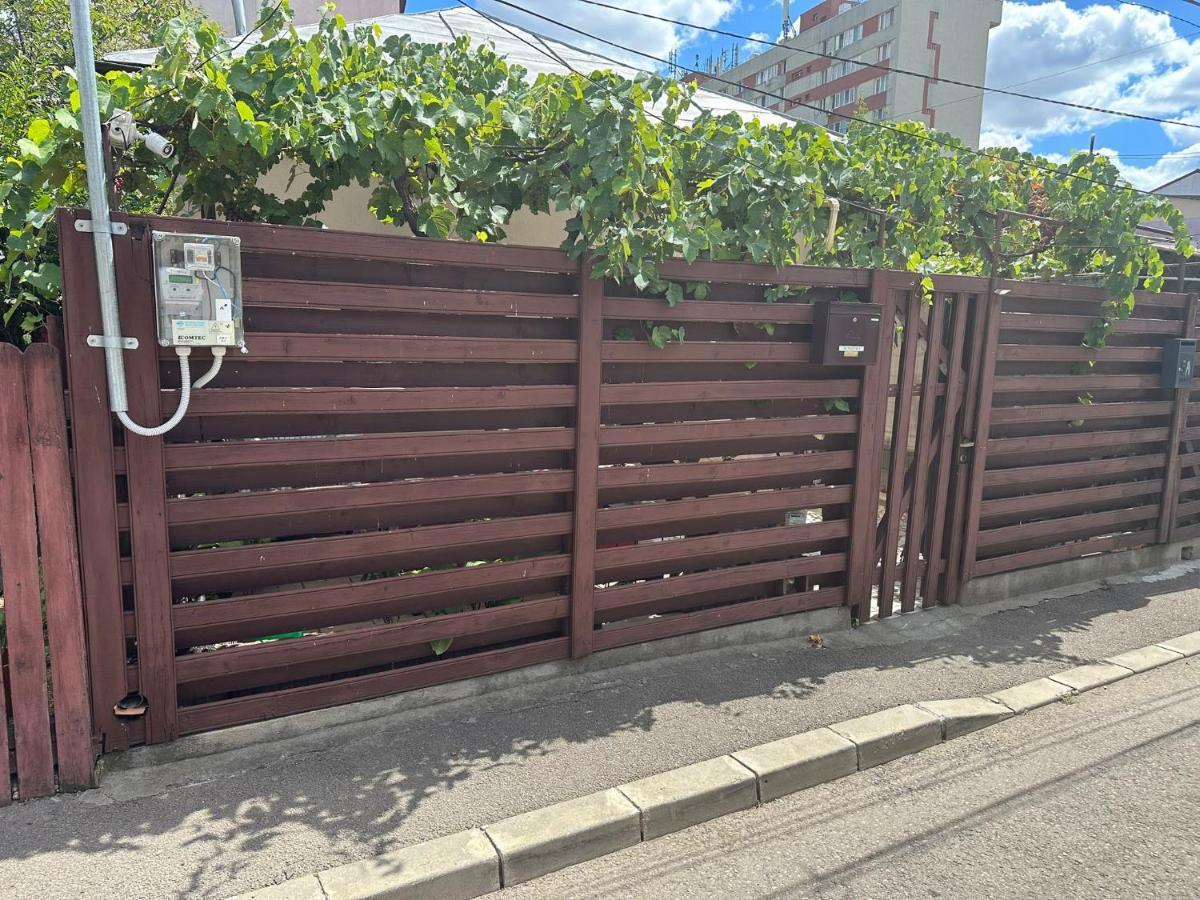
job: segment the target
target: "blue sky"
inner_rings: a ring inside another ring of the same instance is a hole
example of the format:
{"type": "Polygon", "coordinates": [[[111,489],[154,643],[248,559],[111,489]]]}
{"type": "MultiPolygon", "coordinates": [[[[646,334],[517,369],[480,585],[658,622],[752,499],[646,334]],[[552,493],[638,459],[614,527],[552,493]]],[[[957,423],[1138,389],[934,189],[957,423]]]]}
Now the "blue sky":
{"type": "MultiPolygon", "coordinates": [[[[1200,23],[1200,8],[1182,0],[1144,0],[1140,6],[1109,0],[1006,0],[1003,24],[992,33],[986,84],[997,86],[1021,85],[1023,92],[1200,124],[1200,29],[1141,7],[1146,5],[1200,23]]],[[[1138,187],[1151,188],[1200,166],[1200,131],[1093,114],[991,94],[984,105],[984,144],[1015,145],[1057,158],[1085,146],[1094,132],[1099,149],[1111,156],[1138,187]]],[[[732,47],[734,40],[588,6],[576,0],[511,0],[520,5],[623,44],[666,58],[674,48],[685,66],[732,47]]],[[[748,35],[776,38],[781,24],[781,0],[606,0],[614,4],[748,35]]],[[[550,27],[488,0],[467,0],[494,15],[549,34],[550,27]]],[[[408,0],[409,12],[457,5],[453,0],[408,0]]],[[[792,4],[793,19],[816,0],[798,0],[792,4]]],[[[554,35],[575,44],[585,44],[577,35],[554,35]]]]}

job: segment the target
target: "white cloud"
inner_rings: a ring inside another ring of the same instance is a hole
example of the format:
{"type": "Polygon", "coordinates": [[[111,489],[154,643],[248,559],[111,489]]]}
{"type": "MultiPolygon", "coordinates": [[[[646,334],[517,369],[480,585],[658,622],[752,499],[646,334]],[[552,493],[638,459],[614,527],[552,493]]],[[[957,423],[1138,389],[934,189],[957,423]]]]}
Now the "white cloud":
{"type": "MultiPolygon", "coordinates": [[[[667,59],[671,52],[706,36],[704,32],[587,4],[557,0],[522,0],[520,5],[547,18],[661,59],[667,59]]],[[[660,64],[634,53],[626,53],[600,41],[593,41],[569,29],[557,27],[544,19],[522,13],[502,4],[481,0],[476,5],[488,14],[535,32],[641,68],[660,69],[660,64]]],[[[727,19],[738,7],[738,0],[604,0],[613,5],[705,27],[714,27],[727,19]]],[[[691,67],[693,61],[681,53],[680,64],[691,67]]]]}
{"type": "MultiPolygon", "coordinates": [[[[1196,100],[1200,77],[1200,40],[1183,40],[1169,16],[1130,5],[1094,5],[1074,10],[1061,0],[1041,3],[1006,3],[1003,24],[992,33],[988,63],[987,84],[1077,103],[1200,124],[1196,100]]],[[[985,144],[1029,147],[1039,138],[1060,135],[1084,135],[1119,120],[1106,114],[1071,109],[990,93],[984,103],[985,144]]],[[[1121,162],[1122,170],[1140,186],[1154,186],[1193,167],[1195,160],[1178,155],[1194,150],[1200,131],[1180,126],[1161,126],[1179,152],[1145,166],[1121,162]]]]}
{"type": "Polygon", "coordinates": [[[1152,190],[1187,173],[1200,167],[1200,140],[1155,160],[1122,160],[1119,154],[1114,151],[1101,151],[1108,155],[1134,186],[1143,190],[1152,190]]]}
{"type": "Polygon", "coordinates": [[[744,56],[748,57],[759,53],[771,48],[760,42],[773,40],[767,33],[759,31],[754,31],[747,37],[751,38],[742,45],[742,52],[744,56]]]}

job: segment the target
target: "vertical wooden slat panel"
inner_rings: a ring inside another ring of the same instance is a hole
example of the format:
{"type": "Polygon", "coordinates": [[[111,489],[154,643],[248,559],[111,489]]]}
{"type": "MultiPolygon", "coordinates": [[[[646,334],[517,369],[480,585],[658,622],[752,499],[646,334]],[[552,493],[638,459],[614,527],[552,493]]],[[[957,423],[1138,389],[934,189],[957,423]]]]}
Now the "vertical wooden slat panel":
{"type": "Polygon", "coordinates": [[[128,728],[113,713],[113,707],[127,692],[125,678],[126,662],[122,594],[119,567],[116,488],[113,458],[112,416],[109,410],[103,351],[87,346],[86,335],[102,333],[94,258],[91,253],[91,236],[73,231],[77,212],[60,209],[58,216],[64,291],[63,300],[70,393],[69,397],[76,498],[76,518],[80,540],[80,564],[84,600],[94,737],[103,753],[129,746],[128,728]]]}
{"type": "Polygon", "coordinates": [[[1001,315],[1003,297],[991,291],[985,301],[986,321],[983,333],[983,352],[979,370],[977,394],[969,399],[976,404],[975,425],[972,435],[973,444],[968,473],[968,494],[966,498],[961,563],[959,569],[960,584],[965,585],[973,576],[976,557],[983,491],[983,479],[986,465],[992,403],[992,394],[998,349],[1001,315]]]}
{"type": "MultiPolygon", "coordinates": [[[[1167,448],[1167,453],[1157,539],[1161,543],[1168,543],[1173,540],[1176,528],[1179,499],[1180,461],[1180,447],[1182,435],[1188,416],[1188,408],[1192,387],[1176,388],[1167,448]]],[[[1196,325],[1198,297],[1194,295],[1187,297],[1188,301],[1180,337],[1190,338],[1196,325]]]]}
{"type": "MultiPolygon", "coordinates": [[[[127,465],[132,475],[128,480],[129,509],[139,688],[147,703],[147,743],[172,741],[177,735],[177,695],[174,666],[175,647],[171,615],[172,591],[169,569],[170,548],[166,517],[166,491],[162,436],[144,437],[125,431],[127,465]]],[[[126,355],[129,414],[134,421],[149,428],[162,422],[155,312],[149,263],[148,230],[143,237],[117,240],[115,253],[123,335],[139,340],[139,349],[126,355]]]]}
{"type": "Polygon", "coordinates": [[[972,311],[966,295],[957,294],[954,302],[953,325],[947,369],[947,381],[938,451],[937,473],[934,482],[934,495],[931,507],[929,549],[923,591],[923,607],[938,605],[942,566],[946,561],[943,553],[947,514],[949,507],[952,466],[955,462],[959,418],[964,379],[963,360],[966,349],[966,325],[972,311]]]}
{"type": "Polygon", "coordinates": [[[948,532],[945,578],[941,602],[952,605],[957,603],[960,591],[964,583],[961,576],[961,561],[970,492],[969,474],[973,455],[970,437],[974,435],[979,408],[978,391],[983,361],[989,291],[986,295],[975,295],[971,308],[971,316],[964,348],[965,357],[965,376],[959,424],[952,443],[952,468],[949,503],[945,515],[945,526],[948,532]]]}
{"type": "Polygon", "coordinates": [[[54,724],[60,788],[81,789],[93,784],[94,767],[87,665],[72,488],[69,465],[60,354],[51,345],[33,345],[25,354],[28,408],[30,421],[33,478],[44,585],[46,618],[54,699],[54,724]]]}
{"type": "Polygon", "coordinates": [[[0,344],[0,459],[0,561],[3,565],[3,593],[19,791],[22,800],[51,795],[54,791],[54,779],[43,632],[32,463],[30,456],[30,435],[25,404],[25,383],[22,353],[10,344],[0,344]]]}
{"type": "Polygon", "coordinates": [[[851,533],[847,577],[846,604],[852,607],[852,615],[862,622],[869,618],[876,565],[876,537],[879,495],[882,478],[882,457],[894,330],[895,303],[888,272],[878,269],[872,274],[871,301],[882,306],[878,360],[864,370],[860,403],[860,414],[856,445],[855,477],[851,511],[851,533]]]}
{"type": "Polygon", "coordinates": [[[911,422],[912,400],[919,340],[922,297],[920,290],[912,290],[906,293],[904,333],[893,422],[887,493],[887,510],[879,600],[879,615],[883,618],[892,614],[895,594],[894,586],[899,550],[898,543],[901,519],[905,512],[904,493],[908,456],[908,438],[911,422]]]}
{"type": "Polygon", "coordinates": [[[937,406],[943,329],[947,302],[943,294],[935,294],[930,312],[922,377],[915,451],[912,499],[906,530],[904,564],[901,582],[901,610],[905,613],[914,609],[921,551],[924,544],[926,515],[928,511],[928,493],[930,469],[934,456],[935,442],[933,433],[934,417],[937,406]]]}
{"type": "Polygon", "coordinates": [[[575,472],[572,581],[571,587],[571,656],[576,658],[590,654],[593,648],[595,571],[597,527],[600,408],[602,369],[603,282],[590,276],[591,261],[584,258],[580,272],[576,427],[574,466],[575,472]]]}

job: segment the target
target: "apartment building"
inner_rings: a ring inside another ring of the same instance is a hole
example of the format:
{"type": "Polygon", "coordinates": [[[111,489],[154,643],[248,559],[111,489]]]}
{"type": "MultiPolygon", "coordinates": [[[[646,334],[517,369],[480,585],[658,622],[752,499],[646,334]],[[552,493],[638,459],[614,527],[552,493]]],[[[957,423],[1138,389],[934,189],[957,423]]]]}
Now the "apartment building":
{"type": "Polygon", "coordinates": [[[990,31],[1001,22],[1003,0],[823,0],[791,21],[785,0],[782,47],[772,47],[722,72],[717,64],[709,75],[695,78],[706,88],[736,96],[774,111],[845,132],[849,115],[864,115],[876,120],[917,120],[954,135],[973,147],[979,145],[983,97],[979,90],[944,83],[942,77],[979,85],[984,83],[990,31]],[[894,67],[919,74],[915,76],[887,71],[894,67]]]}

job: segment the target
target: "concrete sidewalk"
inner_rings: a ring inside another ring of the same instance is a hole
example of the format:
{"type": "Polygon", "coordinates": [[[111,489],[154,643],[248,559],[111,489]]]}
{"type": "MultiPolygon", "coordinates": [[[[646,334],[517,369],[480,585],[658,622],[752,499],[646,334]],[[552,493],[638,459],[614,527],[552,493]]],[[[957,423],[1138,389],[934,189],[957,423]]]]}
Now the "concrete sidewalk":
{"type": "Polygon", "coordinates": [[[224,897],[483,823],[826,724],[910,701],[980,694],[1200,628],[1200,577],[1195,566],[1178,566],[1166,573],[1115,580],[1101,590],[1036,605],[929,611],[827,636],[822,650],[803,640],[729,648],[577,676],[351,725],[303,738],[111,776],[98,791],[0,810],[0,896],[224,897]]]}

